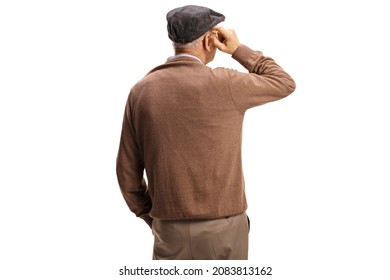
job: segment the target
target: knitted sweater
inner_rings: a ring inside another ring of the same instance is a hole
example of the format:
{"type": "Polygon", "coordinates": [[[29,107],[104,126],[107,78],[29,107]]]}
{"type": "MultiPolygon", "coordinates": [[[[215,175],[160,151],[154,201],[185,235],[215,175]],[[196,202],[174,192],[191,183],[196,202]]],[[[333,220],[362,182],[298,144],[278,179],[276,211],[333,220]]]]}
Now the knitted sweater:
{"type": "Polygon", "coordinates": [[[255,51],[242,44],[232,56],[250,72],[244,73],[224,68],[213,69],[190,57],[180,57],[170,60],[152,70],[131,89],[126,105],[117,161],[117,177],[124,198],[131,211],[148,222],[153,218],[173,220],[210,219],[241,214],[247,207],[241,158],[242,128],[245,111],[250,108],[283,98],[295,91],[295,84],[292,78],[270,58],[266,57],[259,51],[255,51]],[[145,170],[148,183],[143,179],[145,170]]]}

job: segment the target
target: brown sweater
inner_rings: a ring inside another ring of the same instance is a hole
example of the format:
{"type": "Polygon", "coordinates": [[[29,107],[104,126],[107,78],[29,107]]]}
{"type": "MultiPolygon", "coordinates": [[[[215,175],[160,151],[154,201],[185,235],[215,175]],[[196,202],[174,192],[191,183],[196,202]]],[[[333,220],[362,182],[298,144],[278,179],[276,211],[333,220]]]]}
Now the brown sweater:
{"type": "Polygon", "coordinates": [[[221,68],[212,69],[193,58],[185,57],[175,58],[153,69],[131,89],[126,106],[117,162],[117,176],[122,193],[131,211],[151,224],[151,217],[166,220],[209,219],[240,214],[247,209],[241,158],[242,128],[245,111],[250,108],[285,97],[294,91],[295,84],[292,78],[270,58],[265,57],[262,53],[241,45],[232,56],[251,73],[242,73],[231,69],[221,68]],[[143,178],[144,168],[148,181],[148,185],[143,178]]]}

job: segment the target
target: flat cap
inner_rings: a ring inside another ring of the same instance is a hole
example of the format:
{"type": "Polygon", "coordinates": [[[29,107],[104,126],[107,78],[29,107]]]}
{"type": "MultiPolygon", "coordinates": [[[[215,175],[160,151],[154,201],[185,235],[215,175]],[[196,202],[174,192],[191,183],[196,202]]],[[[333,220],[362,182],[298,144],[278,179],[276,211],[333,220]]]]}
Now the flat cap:
{"type": "Polygon", "coordinates": [[[170,39],[174,42],[179,43],[186,43],[194,41],[213,27],[225,20],[225,16],[211,9],[205,7],[193,5],[188,5],[186,6],[180,7],[172,10],[168,12],[166,17],[167,21],[167,25],[168,35],[170,39]]]}

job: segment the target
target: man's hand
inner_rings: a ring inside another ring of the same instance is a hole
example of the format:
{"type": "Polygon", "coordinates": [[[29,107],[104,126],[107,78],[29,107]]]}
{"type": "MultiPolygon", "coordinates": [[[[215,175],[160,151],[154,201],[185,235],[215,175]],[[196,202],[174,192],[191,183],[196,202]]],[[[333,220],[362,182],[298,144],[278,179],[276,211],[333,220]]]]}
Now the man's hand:
{"type": "Polygon", "coordinates": [[[234,30],[232,29],[227,30],[222,27],[218,26],[216,26],[211,30],[216,33],[217,33],[218,36],[212,36],[212,39],[215,46],[216,47],[221,51],[229,54],[233,54],[240,45],[240,43],[234,30]]]}

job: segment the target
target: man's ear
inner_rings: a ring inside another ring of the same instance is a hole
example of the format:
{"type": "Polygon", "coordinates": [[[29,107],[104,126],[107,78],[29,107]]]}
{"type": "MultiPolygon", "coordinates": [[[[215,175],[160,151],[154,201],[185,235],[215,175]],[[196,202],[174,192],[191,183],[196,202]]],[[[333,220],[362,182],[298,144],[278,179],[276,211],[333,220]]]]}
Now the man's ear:
{"type": "Polygon", "coordinates": [[[211,38],[210,34],[207,34],[204,38],[203,43],[203,47],[204,47],[207,52],[208,50],[208,52],[212,50],[213,45],[214,45],[212,37],[211,38]]]}

